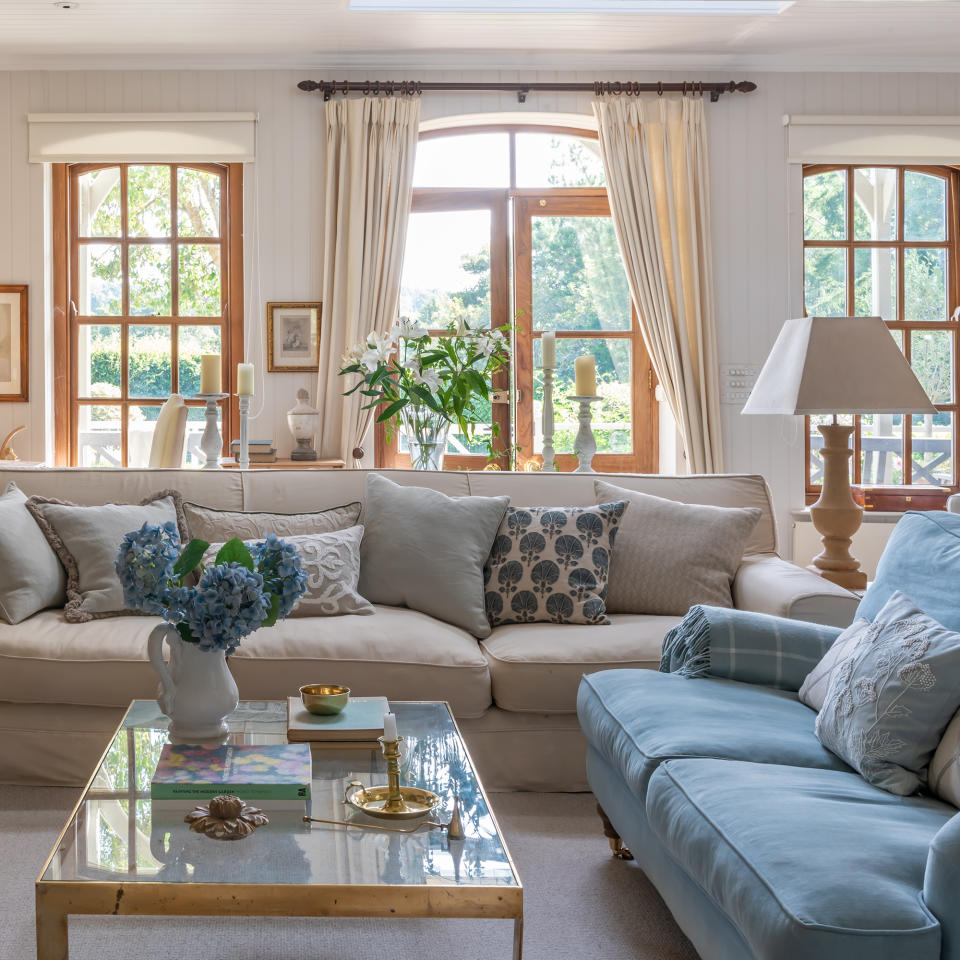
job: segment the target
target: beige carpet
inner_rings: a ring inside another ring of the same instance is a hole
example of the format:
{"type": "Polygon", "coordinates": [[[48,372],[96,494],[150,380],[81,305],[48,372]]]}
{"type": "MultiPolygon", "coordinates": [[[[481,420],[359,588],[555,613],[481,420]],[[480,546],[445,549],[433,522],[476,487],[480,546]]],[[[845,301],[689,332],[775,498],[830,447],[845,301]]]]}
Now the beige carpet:
{"type": "MultiPolygon", "coordinates": [[[[524,960],[696,960],[696,953],[675,924],[662,901],[636,865],[611,859],[590,795],[560,794],[496,794],[491,799],[525,886],[524,960]]],[[[435,921],[223,919],[77,918],[70,918],[71,960],[339,960],[510,960],[513,923],[500,921],[439,920],[435,921]]],[[[30,960],[34,957],[34,880],[76,798],[76,790],[0,786],[0,960],[30,960]]]]}

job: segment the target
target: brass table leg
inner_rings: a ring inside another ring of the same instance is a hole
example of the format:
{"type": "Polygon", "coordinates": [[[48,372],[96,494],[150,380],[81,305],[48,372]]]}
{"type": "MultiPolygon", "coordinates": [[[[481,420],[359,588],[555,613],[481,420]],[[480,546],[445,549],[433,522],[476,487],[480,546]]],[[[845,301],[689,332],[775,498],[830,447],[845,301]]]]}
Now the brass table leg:
{"type": "Polygon", "coordinates": [[[522,917],[515,918],[514,928],[513,960],[522,960],[523,921],[522,917]]]}
{"type": "Polygon", "coordinates": [[[68,936],[68,919],[66,914],[42,907],[38,903],[36,915],[37,960],[68,960],[69,955],[68,936]]]}

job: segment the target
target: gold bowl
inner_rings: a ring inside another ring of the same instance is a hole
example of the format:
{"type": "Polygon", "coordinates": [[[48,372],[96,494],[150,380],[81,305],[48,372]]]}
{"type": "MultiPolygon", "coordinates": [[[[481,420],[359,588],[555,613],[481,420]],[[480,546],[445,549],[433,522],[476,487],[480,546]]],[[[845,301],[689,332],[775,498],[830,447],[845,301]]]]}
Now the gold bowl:
{"type": "Polygon", "coordinates": [[[348,687],[337,684],[315,684],[302,685],[299,690],[304,707],[313,714],[330,716],[340,713],[348,703],[350,692],[348,687]]]}

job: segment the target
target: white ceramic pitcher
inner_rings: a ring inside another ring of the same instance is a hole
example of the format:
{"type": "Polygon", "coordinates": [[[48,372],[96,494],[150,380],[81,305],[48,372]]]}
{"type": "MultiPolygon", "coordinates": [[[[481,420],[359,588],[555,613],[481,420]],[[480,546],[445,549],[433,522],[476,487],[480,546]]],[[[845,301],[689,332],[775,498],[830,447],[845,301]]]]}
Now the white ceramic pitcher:
{"type": "Polygon", "coordinates": [[[157,700],[161,709],[171,720],[169,731],[172,736],[182,740],[203,740],[220,738],[228,732],[226,717],[237,708],[239,697],[237,685],[227,665],[224,651],[204,651],[196,644],[184,642],[175,627],[162,623],[153,629],[148,639],[148,653],[151,663],[160,679],[157,700]],[[169,666],[164,660],[162,648],[165,640],[170,650],[169,666]]]}

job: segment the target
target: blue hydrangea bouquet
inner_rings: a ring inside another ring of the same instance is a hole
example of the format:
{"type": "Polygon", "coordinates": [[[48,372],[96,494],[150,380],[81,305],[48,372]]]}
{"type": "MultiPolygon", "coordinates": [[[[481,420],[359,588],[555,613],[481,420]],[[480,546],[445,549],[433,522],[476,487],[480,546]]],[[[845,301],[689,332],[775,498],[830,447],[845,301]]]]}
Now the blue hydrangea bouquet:
{"type": "Polygon", "coordinates": [[[174,522],[157,526],[147,524],[123,538],[115,563],[127,607],[164,618],[164,623],[154,628],[148,640],[148,656],[160,679],[157,704],[170,719],[170,734],[182,740],[199,741],[221,737],[228,732],[227,716],[237,708],[239,692],[225,660],[245,637],[288,616],[306,588],[307,576],[296,548],[271,534],[264,541],[246,543],[236,537],[222,545],[211,564],[203,564],[210,543],[194,538],[183,548],[174,522]],[[163,658],[163,643],[170,647],[169,665],[163,658]]]}
{"type": "Polygon", "coordinates": [[[202,567],[202,559],[211,544],[193,538],[183,549],[175,523],[169,522],[159,526],[147,524],[125,536],[117,553],[116,568],[128,608],[159,616],[176,627],[182,639],[205,650],[222,650],[231,655],[242,639],[262,626],[271,626],[289,614],[306,588],[307,576],[296,548],[270,533],[263,541],[247,544],[235,537],[223,545],[210,566],[202,567]]]}

